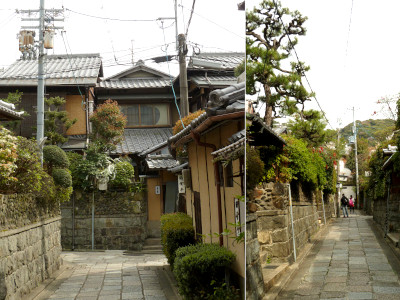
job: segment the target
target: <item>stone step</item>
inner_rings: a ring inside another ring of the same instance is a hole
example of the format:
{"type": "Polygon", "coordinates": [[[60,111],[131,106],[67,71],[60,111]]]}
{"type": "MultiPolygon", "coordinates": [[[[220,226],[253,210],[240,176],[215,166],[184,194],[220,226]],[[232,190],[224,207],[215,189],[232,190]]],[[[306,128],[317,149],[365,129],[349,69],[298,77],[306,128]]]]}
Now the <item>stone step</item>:
{"type": "Polygon", "coordinates": [[[161,238],[148,238],[144,241],[144,245],[161,245],[161,238]]]}
{"type": "Polygon", "coordinates": [[[289,266],[289,264],[287,263],[282,263],[278,264],[272,263],[270,264],[263,264],[262,266],[262,270],[264,282],[265,291],[268,293],[267,291],[276,284],[285,272],[289,266]]]}
{"type": "Polygon", "coordinates": [[[144,244],[143,249],[150,250],[162,250],[162,246],[160,245],[145,245],[144,244]]]}
{"type": "Polygon", "coordinates": [[[399,247],[400,233],[396,232],[392,232],[387,234],[388,239],[397,247],[399,247]]]}

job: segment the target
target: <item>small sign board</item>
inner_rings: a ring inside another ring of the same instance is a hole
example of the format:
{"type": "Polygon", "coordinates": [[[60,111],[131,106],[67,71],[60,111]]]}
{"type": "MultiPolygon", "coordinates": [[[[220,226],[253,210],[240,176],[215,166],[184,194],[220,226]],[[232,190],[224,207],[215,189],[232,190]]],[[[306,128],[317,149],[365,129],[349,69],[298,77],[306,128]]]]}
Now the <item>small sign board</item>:
{"type": "Polygon", "coordinates": [[[160,193],[160,186],[155,186],[155,194],[159,195],[160,193]]]}
{"type": "Polygon", "coordinates": [[[181,194],[185,193],[186,189],[184,181],[183,175],[178,175],[178,189],[180,194],[181,194]]]}

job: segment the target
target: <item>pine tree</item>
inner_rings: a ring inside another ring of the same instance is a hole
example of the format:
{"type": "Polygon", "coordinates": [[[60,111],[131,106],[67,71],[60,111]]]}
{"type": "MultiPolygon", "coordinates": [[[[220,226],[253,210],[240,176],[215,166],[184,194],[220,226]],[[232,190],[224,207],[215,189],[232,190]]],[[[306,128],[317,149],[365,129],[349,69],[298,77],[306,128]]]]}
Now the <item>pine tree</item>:
{"type": "Polygon", "coordinates": [[[259,6],[246,13],[246,50],[247,54],[246,75],[246,84],[247,94],[253,95],[258,93],[257,83],[261,84],[266,95],[258,98],[266,104],[264,119],[267,125],[272,126],[274,118],[292,114],[300,109],[296,106],[300,104],[301,110],[303,112],[305,102],[311,98],[314,94],[307,92],[302,83],[302,77],[309,68],[302,62],[298,62],[295,58],[291,59],[291,53],[294,47],[298,42],[297,37],[305,35],[306,30],[303,25],[307,18],[302,16],[298,11],[291,12],[288,8],[283,8],[280,2],[275,0],[264,0],[259,6]],[[289,23],[283,24],[282,21],[288,21],[289,18],[289,23]]]}

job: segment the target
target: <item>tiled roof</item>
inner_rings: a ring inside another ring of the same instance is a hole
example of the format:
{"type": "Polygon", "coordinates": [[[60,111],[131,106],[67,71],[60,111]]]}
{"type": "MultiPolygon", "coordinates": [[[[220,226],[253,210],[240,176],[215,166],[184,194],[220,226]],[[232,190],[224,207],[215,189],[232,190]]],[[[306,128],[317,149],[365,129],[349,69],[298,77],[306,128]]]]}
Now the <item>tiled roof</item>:
{"type": "Polygon", "coordinates": [[[249,136],[249,140],[252,145],[274,145],[281,146],[286,144],[286,141],[279,136],[271,127],[265,124],[264,120],[257,115],[253,114],[248,114],[247,117],[248,120],[251,121],[250,130],[253,133],[249,136]]]}
{"type": "Polygon", "coordinates": [[[124,139],[117,147],[114,153],[119,154],[139,154],[144,151],[157,145],[167,140],[172,134],[172,128],[141,128],[139,129],[125,129],[124,134],[124,139]]]}
{"type": "Polygon", "coordinates": [[[172,157],[173,156],[169,154],[167,155],[150,155],[146,158],[146,162],[150,170],[158,170],[167,169],[175,167],[179,165],[179,162],[172,157]]]}
{"type": "Polygon", "coordinates": [[[1,100],[0,101],[0,121],[7,120],[20,120],[24,119],[20,116],[23,114],[23,110],[22,112],[17,112],[15,111],[15,107],[13,104],[5,102],[1,100]]]}
{"type": "Polygon", "coordinates": [[[246,129],[244,129],[234,134],[227,140],[231,143],[233,143],[241,139],[246,137],[246,129]]]}
{"type": "Polygon", "coordinates": [[[87,145],[86,143],[87,139],[86,135],[70,135],[72,136],[68,136],[68,141],[61,146],[62,149],[66,151],[71,150],[81,150],[86,149],[87,145]]]}
{"type": "MultiPolygon", "coordinates": [[[[99,76],[102,76],[101,58],[99,54],[79,54],[75,55],[46,55],[44,58],[44,68],[46,85],[58,85],[95,84],[97,81],[99,76]]],[[[10,67],[0,74],[0,85],[37,85],[37,80],[38,64],[37,60],[18,60],[10,66],[10,67]]]]}
{"type": "Polygon", "coordinates": [[[190,79],[194,83],[200,87],[205,86],[226,87],[236,83],[238,79],[234,76],[189,76],[188,79],[190,79]]]}
{"type": "Polygon", "coordinates": [[[245,109],[245,83],[243,82],[228,87],[223,89],[217,90],[212,91],[209,96],[209,100],[207,104],[206,112],[203,113],[177,134],[173,136],[169,139],[169,143],[174,143],[184,137],[189,135],[191,131],[198,127],[209,119],[218,116],[226,115],[229,120],[229,114],[236,113],[244,113],[245,109]]]}
{"type": "Polygon", "coordinates": [[[206,53],[201,53],[197,55],[192,56],[189,62],[188,68],[199,69],[217,69],[221,70],[228,69],[233,69],[239,65],[245,58],[245,53],[237,52],[212,52],[208,53],[204,52],[206,53]]]}
{"type": "Polygon", "coordinates": [[[243,154],[241,155],[244,155],[244,147],[246,139],[247,138],[243,137],[235,142],[230,144],[227,146],[217,150],[211,153],[212,155],[216,157],[225,158],[226,156],[234,151],[243,151],[243,154]]]}
{"type": "Polygon", "coordinates": [[[98,83],[98,87],[106,88],[111,89],[123,89],[144,88],[160,88],[167,87],[171,86],[171,83],[169,79],[157,78],[135,79],[131,79],[123,78],[125,79],[113,80],[108,80],[102,81],[98,83]]]}
{"type": "Polygon", "coordinates": [[[172,173],[176,173],[181,171],[189,165],[189,163],[187,162],[180,164],[174,167],[168,169],[168,171],[172,173]]]}

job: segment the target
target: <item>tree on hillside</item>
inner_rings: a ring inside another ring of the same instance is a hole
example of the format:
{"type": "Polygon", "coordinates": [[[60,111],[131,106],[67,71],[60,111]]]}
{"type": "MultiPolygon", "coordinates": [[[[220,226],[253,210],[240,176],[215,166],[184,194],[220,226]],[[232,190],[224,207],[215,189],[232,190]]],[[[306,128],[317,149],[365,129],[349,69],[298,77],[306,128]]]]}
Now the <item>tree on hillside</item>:
{"type": "Polygon", "coordinates": [[[307,18],[302,16],[298,11],[291,12],[288,8],[282,8],[280,1],[274,1],[264,0],[259,6],[246,13],[246,51],[247,55],[246,74],[246,90],[247,94],[254,95],[259,92],[258,87],[260,84],[264,91],[265,95],[257,100],[264,102],[266,106],[264,119],[267,125],[272,126],[274,118],[284,115],[289,115],[299,110],[297,106],[300,105],[302,113],[304,107],[304,103],[312,98],[313,94],[308,92],[302,85],[302,77],[309,68],[303,62],[299,62],[295,59],[290,60],[291,51],[298,42],[297,37],[305,35],[306,30],[303,25],[307,18]],[[281,20],[288,21],[284,25],[281,20]]]}

